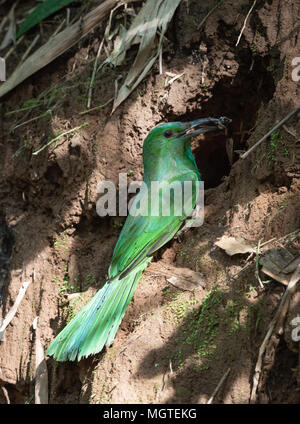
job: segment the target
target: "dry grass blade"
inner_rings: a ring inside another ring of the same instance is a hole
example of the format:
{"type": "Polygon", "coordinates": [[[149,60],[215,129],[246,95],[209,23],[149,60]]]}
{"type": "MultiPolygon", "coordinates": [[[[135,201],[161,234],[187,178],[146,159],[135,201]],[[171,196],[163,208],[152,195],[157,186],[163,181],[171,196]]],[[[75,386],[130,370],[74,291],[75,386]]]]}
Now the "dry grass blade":
{"type": "Polygon", "coordinates": [[[18,3],[18,0],[12,7],[8,14],[9,26],[5,36],[0,46],[0,50],[1,50],[7,47],[11,43],[15,43],[16,39],[16,25],[14,13],[14,10],[18,3]]]}
{"type": "Polygon", "coordinates": [[[162,75],[163,73],[163,66],[162,61],[163,63],[162,56],[162,46],[159,51],[159,74],[162,75]]]}
{"type": "Polygon", "coordinates": [[[45,359],[44,350],[40,340],[39,333],[37,325],[38,317],[36,317],[33,323],[33,329],[36,333],[36,340],[35,344],[36,350],[35,378],[35,404],[48,404],[48,374],[47,365],[45,359]]]}
{"type": "Polygon", "coordinates": [[[89,109],[83,110],[85,111],[80,112],[80,115],[83,115],[91,112],[97,110],[104,108],[106,106],[114,100],[114,97],[111,98],[106,102],[105,103],[89,109]]]}
{"type": "Polygon", "coordinates": [[[278,308],[275,315],[270,324],[266,335],[260,347],[259,352],[258,359],[255,368],[253,379],[253,384],[250,398],[250,402],[253,403],[256,401],[257,390],[263,365],[263,360],[265,353],[268,348],[269,343],[272,335],[276,327],[281,327],[285,317],[288,309],[289,303],[291,297],[295,291],[298,283],[300,279],[300,263],[292,275],[288,286],[282,298],[278,308]]]}
{"type": "Polygon", "coordinates": [[[8,15],[7,15],[3,17],[1,22],[0,25],[0,34],[2,30],[7,21],[8,17],[8,15]]]}
{"type": "Polygon", "coordinates": [[[89,109],[91,104],[92,92],[93,87],[96,73],[98,61],[101,53],[105,38],[103,36],[103,38],[100,44],[99,45],[97,53],[94,64],[92,75],[89,87],[88,94],[87,108],[89,109]]]}
{"type": "Polygon", "coordinates": [[[62,133],[58,135],[52,139],[47,143],[39,149],[32,153],[32,155],[36,156],[37,155],[46,148],[48,147],[56,141],[60,139],[62,137],[69,134],[74,132],[88,125],[88,122],[85,122],[79,126],[73,128],[62,133]]]}
{"type": "Polygon", "coordinates": [[[253,10],[256,4],[257,0],[254,0],[254,1],[244,21],[244,23],[240,33],[237,41],[235,46],[237,47],[239,43],[243,33],[246,27],[247,22],[249,17],[253,10]]]}
{"type": "Polygon", "coordinates": [[[202,20],[198,26],[197,29],[199,30],[203,25],[206,21],[217,8],[222,4],[224,0],[220,0],[208,13],[202,20]]]}
{"type": "MultiPolygon", "coordinates": [[[[106,1],[93,10],[73,25],[66,28],[66,29],[50,39],[47,43],[42,46],[27,59],[10,77],[0,88],[0,98],[9,92],[19,84],[33,74],[44,67],[67,50],[92,30],[107,17],[113,7],[115,7],[119,2],[119,0],[106,0],[106,1]]],[[[124,3],[134,2],[139,0],[123,0],[124,3]]]]}
{"type": "Polygon", "coordinates": [[[13,53],[18,45],[23,41],[24,37],[25,36],[21,36],[16,42],[7,52],[4,56],[4,59],[7,60],[9,56],[13,53]]]}
{"type": "Polygon", "coordinates": [[[7,403],[8,404],[10,404],[10,401],[7,389],[3,386],[2,385],[2,390],[7,403]]]}
{"type": "Polygon", "coordinates": [[[37,34],[32,42],[27,49],[23,55],[21,59],[21,61],[24,61],[28,56],[35,45],[39,39],[40,38],[40,34],[37,34]]]}
{"type": "Polygon", "coordinates": [[[294,115],[298,112],[300,111],[300,106],[299,106],[291,112],[277,124],[266,134],[256,143],[246,152],[239,157],[242,159],[244,159],[254,150],[264,141],[275,131],[279,128],[286,122],[294,115]]]}
{"type": "Polygon", "coordinates": [[[264,289],[264,286],[259,274],[259,257],[261,252],[260,250],[261,240],[259,240],[256,251],[256,259],[255,274],[258,281],[262,289],[264,289]]]}
{"type": "Polygon", "coordinates": [[[32,122],[45,117],[51,114],[51,110],[48,110],[48,111],[30,119],[17,125],[10,129],[10,132],[12,132],[16,129],[24,125],[26,125],[32,122]]]}
{"type": "Polygon", "coordinates": [[[182,77],[185,73],[184,71],[183,73],[173,76],[168,82],[167,84],[170,85],[174,83],[172,82],[174,82],[178,79],[182,77]]]}
{"type": "Polygon", "coordinates": [[[139,49],[134,62],[125,80],[118,93],[113,106],[112,114],[116,109],[131,93],[143,79],[150,70],[159,56],[162,47],[162,43],[168,24],[172,18],[174,13],[181,0],[148,0],[137,15],[128,31],[124,34],[121,42],[112,54],[104,63],[110,63],[116,66],[121,64],[124,60],[126,51],[134,44],[139,44],[139,49]],[[156,44],[156,35],[159,31],[159,39],[156,44]]]}
{"type": "Polygon", "coordinates": [[[215,397],[224,383],[229,374],[231,370],[231,368],[228,368],[228,369],[224,374],[218,384],[212,395],[208,401],[207,400],[207,404],[212,404],[213,401],[215,397]]]}
{"type": "Polygon", "coordinates": [[[20,289],[14,304],[3,321],[0,327],[0,341],[4,341],[5,331],[6,328],[14,317],[23,298],[30,283],[30,281],[25,281],[20,289]]]}

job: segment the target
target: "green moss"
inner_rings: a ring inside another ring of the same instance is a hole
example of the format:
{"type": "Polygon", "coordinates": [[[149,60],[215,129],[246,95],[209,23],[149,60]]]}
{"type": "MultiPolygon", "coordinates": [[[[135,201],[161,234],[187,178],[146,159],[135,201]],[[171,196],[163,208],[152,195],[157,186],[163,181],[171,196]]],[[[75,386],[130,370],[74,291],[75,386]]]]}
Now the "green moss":
{"type": "Polygon", "coordinates": [[[278,158],[281,153],[284,157],[289,157],[289,151],[288,146],[285,141],[280,131],[281,130],[276,130],[271,134],[270,138],[270,142],[268,147],[266,157],[268,166],[269,165],[270,166],[278,163],[278,158]]]}
{"type": "Polygon", "coordinates": [[[216,353],[221,339],[228,338],[248,332],[247,322],[243,322],[242,318],[247,319],[249,306],[245,296],[247,293],[241,289],[239,293],[235,293],[233,298],[228,298],[228,292],[216,285],[210,291],[201,303],[192,293],[187,300],[186,293],[176,293],[172,295],[169,305],[165,308],[167,312],[169,321],[175,322],[179,327],[175,340],[176,348],[171,359],[175,365],[179,368],[183,367],[189,358],[193,365],[201,371],[207,370],[213,357],[216,353]]]}
{"type": "Polygon", "coordinates": [[[65,232],[63,232],[61,238],[58,238],[54,243],[54,249],[60,252],[61,251],[66,251],[68,250],[68,246],[66,237],[65,232]]]}

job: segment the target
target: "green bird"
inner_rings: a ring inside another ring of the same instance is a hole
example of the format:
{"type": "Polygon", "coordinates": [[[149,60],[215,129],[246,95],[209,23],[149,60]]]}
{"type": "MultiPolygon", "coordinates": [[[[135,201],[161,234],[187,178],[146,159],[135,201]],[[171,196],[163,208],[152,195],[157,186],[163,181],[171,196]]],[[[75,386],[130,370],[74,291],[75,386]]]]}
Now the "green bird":
{"type": "Polygon", "coordinates": [[[190,145],[191,138],[201,133],[212,132],[227,134],[227,128],[232,120],[223,117],[218,119],[212,118],[199,119],[188,123],[176,122],[162,124],[152,129],[144,141],[143,152],[144,178],[142,188],[135,198],[131,208],[144,204],[146,213],[129,213],[116,244],[105,284],[83,308],[56,337],[47,350],[47,355],[52,355],[58,361],[73,361],[100,352],[105,345],[110,347],[115,337],[116,333],[142,274],[152,259],[153,254],[173,237],[183,225],[186,218],[190,216],[196,204],[199,190],[197,184],[201,179],[190,145]],[[169,215],[164,213],[162,206],[167,188],[174,182],[183,187],[182,198],[187,203],[183,193],[186,182],[190,182],[189,201],[190,206],[184,209],[179,203],[174,201],[174,191],[170,197],[171,206],[169,215]],[[152,182],[158,182],[160,186],[157,196],[153,195],[152,182]],[[158,213],[152,213],[155,206],[158,213]]]}

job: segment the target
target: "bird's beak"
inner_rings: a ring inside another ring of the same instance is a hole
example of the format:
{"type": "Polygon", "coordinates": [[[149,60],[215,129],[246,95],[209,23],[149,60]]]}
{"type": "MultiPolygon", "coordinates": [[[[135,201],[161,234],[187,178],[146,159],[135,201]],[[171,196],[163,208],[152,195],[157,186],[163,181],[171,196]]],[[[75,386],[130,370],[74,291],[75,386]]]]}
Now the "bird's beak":
{"type": "Polygon", "coordinates": [[[231,119],[224,117],[218,118],[206,118],[200,119],[186,123],[186,129],[179,135],[180,137],[185,136],[193,137],[205,133],[210,132],[214,132],[219,133],[224,132],[225,135],[228,135],[229,128],[232,121],[231,119]]]}

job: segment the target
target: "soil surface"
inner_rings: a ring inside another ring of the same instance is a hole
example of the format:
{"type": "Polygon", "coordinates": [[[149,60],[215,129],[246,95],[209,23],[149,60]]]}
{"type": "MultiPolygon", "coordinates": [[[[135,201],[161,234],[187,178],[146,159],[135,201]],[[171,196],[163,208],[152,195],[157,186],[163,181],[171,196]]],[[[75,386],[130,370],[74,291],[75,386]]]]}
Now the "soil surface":
{"type": "MultiPolygon", "coordinates": [[[[205,223],[172,241],[159,251],[141,279],[112,346],[96,356],[74,363],[58,363],[48,357],[49,403],[206,403],[230,366],[230,373],[215,398],[214,403],[248,403],[259,349],[285,289],[284,285],[260,273],[261,279],[267,282],[261,287],[256,275],[256,257],[245,255],[229,256],[214,243],[224,235],[244,238],[252,246],[273,239],[264,249],[285,247],[293,256],[299,254],[300,239],[280,239],[300,228],[300,128],[298,116],[294,116],[244,160],[239,158],[240,151],[245,151],[299,104],[300,83],[292,80],[292,61],[300,52],[299,22],[300,0],[258,0],[237,46],[237,40],[252,2],[245,0],[225,1],[208,17],[200,29],[198,25],[217,2],[211,1],[183,0],[169,27],[163,52],[163,76],[156,65],[131,96],[111,115],[111,103],[105,104],[114,96],[116,79],[125,76],[136,52],[129,51],[126,65],[121,68],[103,70],[97,74],[92,99],[92,106],[107,105],[85,114],[88,86],[99,44],[102,40],[106,24],[99,27],[54,62],[30,78],[1,100],[0,148],[0,269],[1,314],[4,318],[11,308],[24,281],[31,282],[0,347],[0,403],[34,403],[35,365],[35,332],[31,324],[37,316],[40,341],[45,349],[55,336],[104,282],[114,247],[125,217],[99,217],[96,212],[97,186],[103,179],[118,183],[119,173],[127,172],[129,181],[143,179],[142,150],[143,140],[151,128],[160,123],[170,121],[186,121],[209,116],[227,116],[233,119],[233,150],[228,153],[225,137],[196,139],[193,143],[193,151],[205,184],[205,223]],[[206,285],[191,291],[169,284],[164,273],[164,266],[175,269],[188,268],[201,274],[206,285]],[[59,139],[36,155],[32,154],[56,135],[79,126],[83,127],[59,139]],[[166,73],[184,74],[170,85],[165,85],[166,73]],[[46,116],[31,120],[46,112],[46,116]]],[[[282,334],[264,386],[256,402],[300,403],[300,377],[297,347],[292,350],[282,334]]],[[[7,73],[11,73],[18,60],[40,29],[32,29],[7,62],[7,73]]],[[[44,24],[40,43],[44,42],[65,17],[65,11],[56,14],[44,24]]],[[[77,10],[72,5],[71,16],[76,16],[77,10]]],[[[3,5],[0,18],[8,12],[3,5]]]]}

